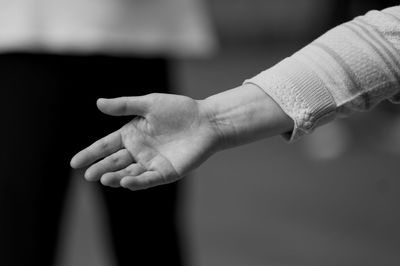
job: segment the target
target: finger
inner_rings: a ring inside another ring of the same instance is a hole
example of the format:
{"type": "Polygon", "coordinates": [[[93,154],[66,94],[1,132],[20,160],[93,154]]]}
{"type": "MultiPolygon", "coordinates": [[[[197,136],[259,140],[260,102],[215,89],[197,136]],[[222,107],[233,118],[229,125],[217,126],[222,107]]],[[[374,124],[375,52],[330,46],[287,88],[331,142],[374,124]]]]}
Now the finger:
{"type": "Polygon", "coordinates": [[[81,151],[72,158],[70,163],[72,168],[81,168],[89,165],[94,162],[115,152],[122,148],[122,141],[119,129],[118,130],[99,140],[94,143],[85,149],[81,151]]]}
{"type": "Polygon", "coordinates": [[[120,182],[123,177],[131,175],[134,176],[139,175],[145,172],[146,170],[142,165],[135,163],[119,171],[106,173],[101,177],[101,183],[106,186],[116,187],[120,187],[120,182]]]}
{"type": "Polygon", "coordinates": [[[121,180],[120,185],[125,188],[127,188],[133,191],[135,190],[144,189],[164,184],[168,183],[159,172],[155,171],[147,171],[142,174],[134,176],[132,175],[126,176],[121,180]]]}
{"type": "Polygon", "coordinates": [[[126,168],[128,166],[134,162],[134,160],[129,151],[125,149],[121,149],[115,153],[92,165],[86,170],[85,175],[86,180],[91,181],[95,181],[99,180],[102,175],[108,172],[112,172],[126,168]]]}
{"type": "Polygon", "coordinates": [[[149,103],[146,96],[137,96],[133,97],[122,97],[111,99],[106,99],[102,98],[97,100],[97,105],[99,110],[104,113],[109,115],[118,116],[133,115],[144,116],[147,112],[149,103]]]}

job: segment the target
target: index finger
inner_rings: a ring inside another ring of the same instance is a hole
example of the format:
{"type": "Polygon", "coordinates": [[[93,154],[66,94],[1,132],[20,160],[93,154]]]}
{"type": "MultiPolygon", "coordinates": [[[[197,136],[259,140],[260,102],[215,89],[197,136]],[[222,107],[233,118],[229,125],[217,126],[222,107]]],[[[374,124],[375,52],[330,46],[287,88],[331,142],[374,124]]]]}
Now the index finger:
{"type": "Polygon", "coordinates": [[[98,160],[111,154],[117,151],[123,147],[121,135],[119,130],[118,130],[95,142],[91,145],[85,149],[76,154],[71,160],[70,164],[73,169],[82,168],[91,164],[98,160]]]}

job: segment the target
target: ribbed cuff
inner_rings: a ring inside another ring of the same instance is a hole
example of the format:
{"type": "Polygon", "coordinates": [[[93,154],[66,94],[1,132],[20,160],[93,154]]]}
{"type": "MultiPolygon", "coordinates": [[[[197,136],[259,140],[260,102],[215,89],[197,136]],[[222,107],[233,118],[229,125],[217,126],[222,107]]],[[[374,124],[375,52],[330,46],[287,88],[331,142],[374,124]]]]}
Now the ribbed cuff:
{"type": "Polygon", "coordinates": [[[290,142],[294,142],[300,138],[305,134],[312,132],[315,127],[333,119],[335,114],[336,106],[334,99],[323,83],[314,72],[310,70],[304,65],[292,58],[287,58],[271,68],[244,82],[245,83],[251,83],[258,86],[266,92],[282,109],[287,115],[293,119],[294,123],[293,131],[283,134],[283,137],[290,142]]]}

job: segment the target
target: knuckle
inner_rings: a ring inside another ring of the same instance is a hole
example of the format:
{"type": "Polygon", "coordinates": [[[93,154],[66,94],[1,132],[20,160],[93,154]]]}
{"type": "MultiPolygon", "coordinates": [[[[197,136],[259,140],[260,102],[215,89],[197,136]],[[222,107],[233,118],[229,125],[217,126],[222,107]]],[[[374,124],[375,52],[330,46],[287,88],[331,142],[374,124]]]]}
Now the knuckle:
{"type": "Polygon", "coordinates": [[[98,144],[100,148],[101,151],[107,151],[109,149],[109,145],[104,139],[100,139],[102,140],[99,140],[98,144]]]}
{"type": "Polygon", "coordinates": [[[146,95],[146,100],[151,104],[157,101],[157,98],[158,100],[161,94],[159,93],[151,93],[146,95]]]}
{"type": "Polygon", "coordinates": [[[128,170],[127,168],[125,174],[128,176],[136,176],[137,174],[137,170],[136,170],[132,168],[128,168],[128,170]]]}
{"type": "Polygon", "coordinates": [[[125,114],[128,112],[129,106],[129,100],[125,98],[122,103],[120,109],[120,113],[125,114]]]}
{"type": "Polygon", "coordinates": [[[109,162],[114,165],[118,165],[120,164],[120,160],[119,156],[118,156],[114,154],[110,156],[109,157],[109,162]]]}

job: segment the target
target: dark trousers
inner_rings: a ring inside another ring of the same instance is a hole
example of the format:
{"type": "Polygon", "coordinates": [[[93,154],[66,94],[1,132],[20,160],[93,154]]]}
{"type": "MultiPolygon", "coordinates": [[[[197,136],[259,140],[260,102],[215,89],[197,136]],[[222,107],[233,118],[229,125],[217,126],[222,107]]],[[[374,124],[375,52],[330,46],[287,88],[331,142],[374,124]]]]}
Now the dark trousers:
{"type": "MultiPolygon", "coordinates": [[[[98,56],[62,56],[39,54],[0,54],[0,89],[1,93],[0,114],[1,118],[0,175],[0,265],[9,266],[52,265],[55,251],[62,207],[69,181],[70,170],[69,161],[72,155],[96,140],[117,129],[131,119],[127,117],[108,117],[97,110],[95,102],[98,97],[111,97],[141,95],[153,92],[169,92],[169,85],[166,61],[161,59],[122,58],[98,56]]],[[[93,182],[93,186],[98,186],[105,198],[118,265],[181,265],[181,261],[176,224],[177,185],[173,184],[142,191],[132,192],[122,189],[105,188],[93,182]]]]}

